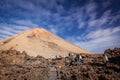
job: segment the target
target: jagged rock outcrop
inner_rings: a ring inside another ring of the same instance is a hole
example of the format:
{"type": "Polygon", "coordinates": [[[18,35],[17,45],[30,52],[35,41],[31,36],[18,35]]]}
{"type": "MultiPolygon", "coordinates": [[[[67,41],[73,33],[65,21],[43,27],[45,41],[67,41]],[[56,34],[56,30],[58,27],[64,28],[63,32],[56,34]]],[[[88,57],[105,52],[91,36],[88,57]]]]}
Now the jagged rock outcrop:
{"type": "Polygon", "coordinates": [[[21,54],[19,51],[13,50],[8,50],[6,51],[0,51],[0,80],[38,80],[42,79],[43,80],[47,80],[48,78],[48,74],[49,76],[48,71],[49,71],[48,64],[48,62],[47,64],[48,60],[40,56],[35,57],[31,57],[26,54],[27,53],[23,51],[21,54]]]}
{"type": "Polygon", "coordinates": [[[83,57],[84,63],[78,66],[74,65],[73,65],[70,67],[66,65],[60,68],[58,68],[59,70],[59,79],[64,80],[119,80],[120,78],[120,48],[115,48],[113,49],[109,49],[105,50],[104,54],[86,54],[88,55],[84,54],[82,55],[83,57]],[[104,55],[105,53],[108,57],[109,61],[110,62],[106,64],[105,57],[104,59],[104,55]]]}
{"type": "Polygon", "coordinates": [[[119,80],[120,78],[120,48],[116,48],[112,49],[109,49],[105,50],[103,54],[81,54],[83,59],[83,63],[80,65],[76,65],[76,62],[71,63],[72,58],[68,57],[55,59],[46,59],[41,56],[33,57],[27,55],[26,52],[21,52],[14,50],[0,51],[0,80],[119,80]],[[108,56],[109,61],[110,62],[106,64],[106,61],[104,55],[105,54],[106,55],[108,56]]]}

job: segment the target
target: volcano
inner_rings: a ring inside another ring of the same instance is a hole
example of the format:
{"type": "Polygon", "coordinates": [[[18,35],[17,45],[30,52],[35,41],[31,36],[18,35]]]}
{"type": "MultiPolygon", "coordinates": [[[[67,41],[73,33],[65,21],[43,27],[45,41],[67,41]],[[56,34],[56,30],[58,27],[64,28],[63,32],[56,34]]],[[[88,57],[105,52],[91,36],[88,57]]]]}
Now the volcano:
{"type": "Polygon", "coordinates": [[[14,49],[21,52],[24,51],[29,55],[31,56],[35,56],[39,55],[45,57],[45,58],[49,58],[56,55],[61,54],[66,55],[70,52],[77,53],[85,53],[87,54],[92,53],[88,51],[77,46],[76,46],[73,44],[53,34],[42,28],[36,28],[32,30],[27,30],[10,38],[0,41],[0,50],[5,50],[14,49]]]}

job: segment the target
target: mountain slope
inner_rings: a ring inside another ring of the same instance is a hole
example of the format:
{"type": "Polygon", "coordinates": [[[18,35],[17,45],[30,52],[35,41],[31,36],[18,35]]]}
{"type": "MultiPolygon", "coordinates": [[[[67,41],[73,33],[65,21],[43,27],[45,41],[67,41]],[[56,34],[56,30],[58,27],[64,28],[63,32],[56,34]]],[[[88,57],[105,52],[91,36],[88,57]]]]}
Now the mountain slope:
{"type": "Polygon", "coordinates": [[[44,29],[40,28],[36,28],[36,29],[24,31],[23,33],[16,35],[8,39],[6,39],[0,42],[0,50],[16,49],[17,50],[23,52],[21,51],[25,51],[29,54],[27,55],[34,56],[40,55],[47,58],[60,54],[62,54],[67,55],[69,51],[70,52],[85,53],[92,53],[88,51],[78,47],[64,40],[49,32],[44,29]]]}

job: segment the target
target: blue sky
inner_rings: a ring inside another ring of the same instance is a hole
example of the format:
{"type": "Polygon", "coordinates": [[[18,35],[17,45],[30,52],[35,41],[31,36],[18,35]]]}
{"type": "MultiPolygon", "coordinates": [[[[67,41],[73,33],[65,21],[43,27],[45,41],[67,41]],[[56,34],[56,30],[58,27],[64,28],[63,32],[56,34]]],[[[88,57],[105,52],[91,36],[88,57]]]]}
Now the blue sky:
{"type": "Polygon", "coordinates": [[[40,27],[44,28],[53,33],[61,37],[70,42],[90,51],[97,53],[101,53],[107,48],[109,48],[120,47],[120,0],[0,0],[0,40],[10,37],[16,34],[20,33],[25,30],[32,29],[36,27],[40,27]]]}

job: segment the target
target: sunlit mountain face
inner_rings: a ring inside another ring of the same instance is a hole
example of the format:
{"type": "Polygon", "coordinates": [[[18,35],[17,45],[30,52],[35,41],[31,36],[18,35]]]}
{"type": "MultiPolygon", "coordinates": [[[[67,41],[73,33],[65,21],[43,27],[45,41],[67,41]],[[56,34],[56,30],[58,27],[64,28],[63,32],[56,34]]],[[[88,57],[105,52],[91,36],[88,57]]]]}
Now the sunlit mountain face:
{"type": "Polygon", "coordinates": [[[26,30],[30,30],[37,27],[45,28],[47,30],[59,36],[64,39],[73,43],[81,47],[82,48],[86,49],[95,53],[101,53],[107,48],[109,48],[120,47],[120,35],[119,37],[120,31],[120,0],[0,0],[0,40],[2,40],[10,37],[16,34],[18,34],[26,30]]]}
{"type": "Polygon", "coordinates": [[[20,52],[26,52],[29,56],[33,56],[35,57],[39,55],[46,58],[51,58],[52,56],[56,57],[54,56],[59,55],[61,54],[65,56],[67,56],[69,52],[70,53],[80,53],[89,54],[93,54],[93,53],[79,47],[72,44],[73,43],[68,42],[61,38],[53,34],[42,28],[36,28],[32,30],[27,30],[10,38],[3,40],[0,42],[0,48],[1,52],[3,50],[16,50],[20,52]]]}

